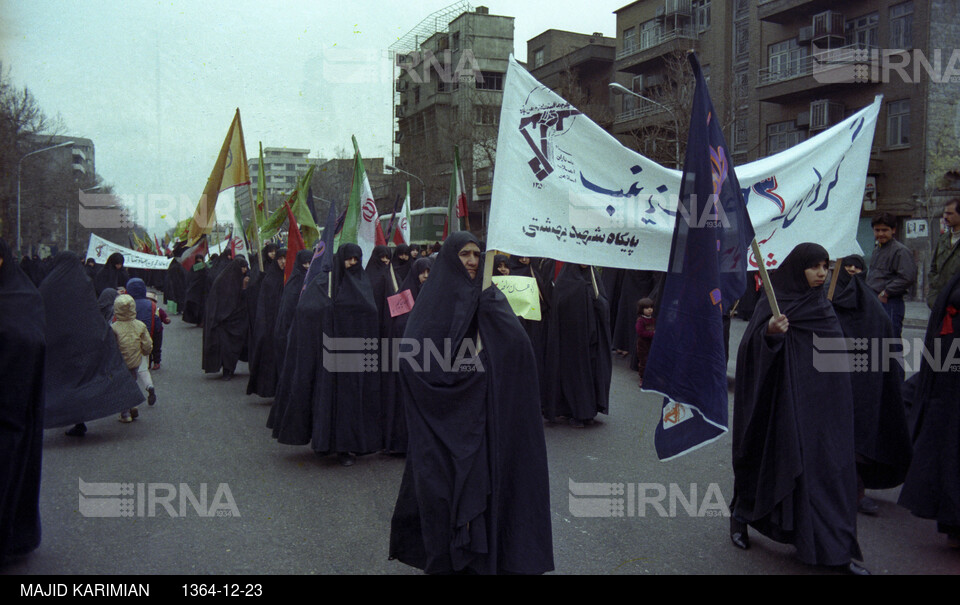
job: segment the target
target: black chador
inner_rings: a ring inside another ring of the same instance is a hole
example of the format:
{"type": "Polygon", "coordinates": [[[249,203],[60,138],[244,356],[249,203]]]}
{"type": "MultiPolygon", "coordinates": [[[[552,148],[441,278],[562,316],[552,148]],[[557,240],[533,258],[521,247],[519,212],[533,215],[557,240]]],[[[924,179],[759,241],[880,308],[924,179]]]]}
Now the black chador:
{"type": "Polygon", "coordinates": [[[38,547],[41,537],[39,503],[42,457],[44,402],[45,333],[44,308],[40,295],[32,281],[15,263],[11,250],[4,240],[0,239],[0,386],[0,483],[0,566],[5,557],[25,554],[38,547]]]}
{"type": "Polygon", "coordinates": [[[480,248],[474,235],[457,231],[446,240],[408,320],[404,336],[420,343],[420,353],[401,361],[400,367],[409,435],[406,464],[391,525],[390,557],[430,573],[543,573],[553,569],[549,482],[544,435],[538,407],[539,391],[535,375],[525,370],[534,364],[532,346],[503,294],[494,286],[481,291],[481,271],[472,276],[464,261],[480,248]],[[440,365],[423,347],[444,349],[447,338],[455,359],[440,365]]]}
{"type": "Polygon", "coordinates": [[[187,275],[179,261],[173,257],[166,272],[165,281],[163,287],[164,297],[165,301],[171,301],[176,304],[178,312],[182,312],[185,299],[186,291],[187,275]]]}
{"type": "Polygon", "coordinates": [[[203,347],[202,366],[205,372],[211,373],[219,372],[222,368],[224,378],[229,379],[233,374],[243,351],[248,337],[248,318],[243,283],[248,267],[245,258],[238,257],[227,264],[212,284],[207,298],[203,329],[203,347]]]}
{"type": "Polygon", "coordinates": [[[278,368],[282,367],[287,346],[288,333],[292,324],[298,303],[304,292],[304,282],[313,254],[311,250],[302,250],[297,253],[295,265],[292,270],[283,287],[279,310],[274,327],[273,338],[278,368]]]}
{"type": "Polygon", "coordinates": [[[125,288],[126,284],[130,277],[123,265],[125,259],[121,253],[117,252],[110,255],[105,264],[98,272],[93,282],[97,297],[104,288],[125,288]]]}
{"type": "Polygon", "coordinates": [[[340,246],[334,259],[331,312],[326,314],[323,327],[324,354],[322,364],[327,371],[322,379],[332,381],[332,389],[322,384],[320,389],[315,389],[312,448],[319,454],[340,453],[342,463],[349,464],[353,456],[382,450],[382,435],[380,425],[380,377],[377,358],[366,351],[358,351],[352,344],[364,339],[372,341],[374,348],[367,350],[375,352],[379,333],[378,312],[371,287],[362,266],[362,252],[358,244],[346,243],[340,246]]]}
{"type": "Polygon", "coordinates": [[[731,532],[736,524],[745,523],[775,541],[795,545],[798,559],[809,564],[840,566],[862,558],[856,535],[857,497],[854,438],[854,406],[849,371],[820,372],[814,365],[818,358],[812,338],[843,339],[841,326],[822,286],[813,287],[804,271],[828,261],[827,250],[816,244],[799,244],[770,277],[781,313],[790,323],[785,333],[766,334],[772,314],[768,299],[760,298],[738,351],[734,411],[732,424],[734,485],[731,532]]]}
{"type": "Polygon", "coordinates": [[[207,275],[209,268],[199,254],[187,275],[182,318],[184,322],[199,325],[203,323],[208,290],[207,275]]]}
{"type": "MultiPolygon", "coordinates": [[[[853,391],[855,439],[858,475],[864,488],[875,489],[891,489],[902,483],[911,459],[912,449],[907,426],[906,413],[901,393],[902,387],[899,360],[890,359],[885,363],[877,358],[849,374],[853,391]]],[[[845,337],[855,339],[867,339],[879,345],[894,340],[893,325],[876,295],[866,284],[862,274],[851,276],[842,267],[832,303],[845,337]]]]}
{"type": "Polygon", "coordinates": [[[259,282],[259,291],[256,305],[255,320],[251,329],[249,366],[250,374],[247,386],[247,394],[256,394],[261,397],[271,397],[275,396],[278,371],[276,349],[274,338],[274,330],[280,307],[284,282],[284,273],[277,261],[264,258],[264,271],[259,282]]]}
{"type": "MultiPolygon", "coordinates": [[[[295,303],[291,317],[289,335],[284,338],[286,345],[275,398],[268,418],[267,427],[272,429],[272,436],[284,445],[306,445],[311,442],[313,430],[313,407],[316,401],[331,397],[329,391],[333,385],[322,365],[324,324],[333,309],[328,293],[329,274],[321,272],[303,290],[302,295],[290,297],[295,303]],[[325,393],[314,392],[327,388],[325,393]]],[[[292,274],[284,291],[284,300],[288,299],[288,288],[293,280],[292,274]]]]}
{"type": "Polygon", "coordinates": [[[925,359],[917,375],[918,386],[911,411],[912,423],[913,459],[900,494],[899,504],[905,507],[918,517],[935,520],[939,532],[946,534],[952,546],[960,548],[960,373],[956,366],[960,347],[960,274],[957,274],[940,293],[932,309],[924,341],[925,348],[941,365],[935,368],[925,359]]]}
{"type": "MultiPolygon", "coordinates": [[[[393,355],[398,353],[410,313],[408,312],[389,319],[389,329],[391,362],[387,371],[383,373],[381,399],[383,403],[383,416],[384,448],[389,454],[406,453],[408,438],[403,399],[403,391],[400,384],[400,376],[393,355]]],[[[399,285],[399,294],[408,290],[415,303],[425,282],[421,280],[421,275],[428,275],[433,263],[433,259],[424,257],[413,262],[405,280],[399,285]]]]}
{"type": "Polygon", "coordinates": [[[593,420],[597,413],[608,413],[609,393],[612,371],[610,336],[609,307],[599,280],[595,280],[600,294],[595,293],[590,267],[567,263],[563,266],[558,275],[553,289],[550,322],[547,338],[544,379],[544,415],[549,421],[568,416],[572,425],[580,426],[593,420]]]}
{"type": "Polygon", "coordinates": [[[69,426],[120,413],[143,402],[144,397],[121,357],[115,334],[105,321],[92,285],[83,268],[77,255],[71,252],[62,252],[57,255],[50,272],[40,286],[46,322],[45,428],[69,426]]]}

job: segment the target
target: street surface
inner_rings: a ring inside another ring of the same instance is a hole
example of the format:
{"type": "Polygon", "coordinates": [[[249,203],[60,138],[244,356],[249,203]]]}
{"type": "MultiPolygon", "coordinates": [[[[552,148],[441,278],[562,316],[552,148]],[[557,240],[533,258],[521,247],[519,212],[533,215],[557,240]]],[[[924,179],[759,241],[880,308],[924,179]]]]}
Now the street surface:
{"type": "MultiPolygon", "coordinates": [[[[175,316],[165,332],[162,370],[154,373],[159,401],[154,407],[140,406],[140,418],[129,426],[112,417],[88,423],[89,432],[81,439],[64,436],[64,429],[46,430],[41,501],[44,540],[36,552],[4,569],[3,574],[119,574],[138,576],[157,574],[420,574],[417,570],[387,559],[390,520],[404,464],[403,460],[376,454],[361,457],[354,467],[341,467],[333,456],[317,457],[309,448],[278,445],[265,427],[270,401],[245,394],[247,367],[241,362],[235,379],[227,383],[200,370],[201,332],[175,316]],[[136,504],[128,516],[91,517],[80,503],[80,483],[131,483],[136,504]],[[146,505],[150,491],[162,499],[168,488],[149,484],[170,484],[169,510],[156,502],[152,517],[146,505]],[[209,516],[199,514],[190,497],[200,500],[205,483],[209,516]]],[[[601,424],[581,430],[564,425],[545,425],[550,470],[556,574],[817,574],[834,572],[796,562],[791,547],[776,544],[752,531],[753,547],[741,552],[730,544],[725,505],[732,492],[729,436],[671,462],[658,462],[652,443],[660,411],[659,397],[639,391],[634,374],[618,359],[614,364],[609,416],[600,416],[601,424]],[[624,491],[585,496],[579,483],[621,484],[624,491]],[[686,509],[678,496],[693,502],[686,509]],[[657,502],[659,485],[666,495],[657,502]]],[[[867,492],[881,504],[878,517],[858,516],[858,531],[866,567],[876,574],[960,574],[960,551],[949,549],[932,521],[917,519],[896,504],[898,490],[867,492]]],[[[746,322],[734,319],[731,339],[734,352],[746,322]]],[[[904,338],[923,333],[905,330],[904,338]]]]}

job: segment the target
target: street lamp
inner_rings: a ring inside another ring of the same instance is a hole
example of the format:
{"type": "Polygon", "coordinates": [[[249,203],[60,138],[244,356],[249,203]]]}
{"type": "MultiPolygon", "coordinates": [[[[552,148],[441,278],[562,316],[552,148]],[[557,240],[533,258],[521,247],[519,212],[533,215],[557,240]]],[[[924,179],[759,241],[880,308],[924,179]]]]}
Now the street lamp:
{"type": "Polygon", "coordinates": [[[671,116],[675,123],[675,167],[680,170],[681,167],[679,152],[679,136],[680,132],[678,119],[674,111],[668,107],[631,90],[616,82],[608,83],[609,87],[614,94],[629,94],[659,107],[667,111],[671,116]]]}
{"type": "Polygon", "coordinates": [[[420,178],[415,175],[404,170],[391,165],[383,165],[386,170],[398,172],[409,175],[419,181],[421,185],[422,199],[422,203],[421,208],[425,208],[425,184],[420,178]]]}
{"type": "Polygon", "coordinates": [[[72,141],[68,141],[57,145],[39,149],[28,153],[21,157],[18,162],[17,171],[17,246],[18,254],[22,257],[21,222],[21,167],[23,160],[32,155],[58,148],[71,146],[75,143],[72,141]]]}

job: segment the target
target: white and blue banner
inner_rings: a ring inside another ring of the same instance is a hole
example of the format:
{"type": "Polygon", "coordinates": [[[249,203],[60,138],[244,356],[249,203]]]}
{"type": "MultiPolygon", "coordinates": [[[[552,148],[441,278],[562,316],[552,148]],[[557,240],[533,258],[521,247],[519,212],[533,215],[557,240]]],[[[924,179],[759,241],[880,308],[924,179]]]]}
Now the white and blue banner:
{"type": "MultiPolygon", "coordinates": [[[[663,167],[626,147],[550,89],[538,82],[511,57],[504,88],[487,241],[488,248],[525,256],[543,257],[598,266],[667,271],[680,191],[681,172],[663,167]]],[[[879,95],[872,104],[829,129],[781,153],[735,168],[763,259],[749,255],[750,269],[756,269],[760,261],[773,270],[799,242],[818,242],[833,258],[862,253],[856,235],[872,142],[881,100],[879,95]]],[[[694,225],[724,218],[707,214],[688,218],[694,225]]]]}
{"type": "Polygon", "coordinates": [[[105,264],[110,255],[117,253],[124,255],[124,267],[129,268],[166,270],[173,259],[167,257],[139,252],[116,244],[91,233],[87,251],[86,258],[93,258],[97,264],[105,264]]]}

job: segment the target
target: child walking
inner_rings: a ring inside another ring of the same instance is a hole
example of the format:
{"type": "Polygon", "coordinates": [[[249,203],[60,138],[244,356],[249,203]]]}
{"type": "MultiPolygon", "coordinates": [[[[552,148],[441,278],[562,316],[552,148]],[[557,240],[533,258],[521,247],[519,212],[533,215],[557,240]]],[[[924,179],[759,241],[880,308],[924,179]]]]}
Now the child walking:
{"type": "Polygon", "coordinates": [[[164,325],[169,324],[171,320],[163,307],[158,305],[156,292],[151,291],[146,292],[146,298],[152,302],[153,308],[154,329],[151,335],[154,343],[153,349],[150,355],[149,364],[149,370],[154,371],[160,370],[161,365],[162,348],[164,325]]]}
{"type": "Polygon", "coordinates": [[[636,345],[638,364],[638,371],[639,375],[638,386],[642,386],[644,372],[655,331],[654,302],[649,298],[643,298],[638,301],[638,318],[636,324],[636,332],[637,336],[636,345]]]}
{"type": "MultiPolygon", "coordinates": [[[[147,365],[149,356],[153,348],[153,342],[144,323],[136,319],[136,303],[130,295],[124,294],[117,297],[114,304],[115,320],[111,327],[115,334],[121,354],[128,369],[141,386],[145,388],[148,394],[148,404],[153,405],[156,401],[155,389],[147,365]]],[[[119,422],[128,423],[138,417],[138,408],[134,407],[121,413],[119,422]]]]}

